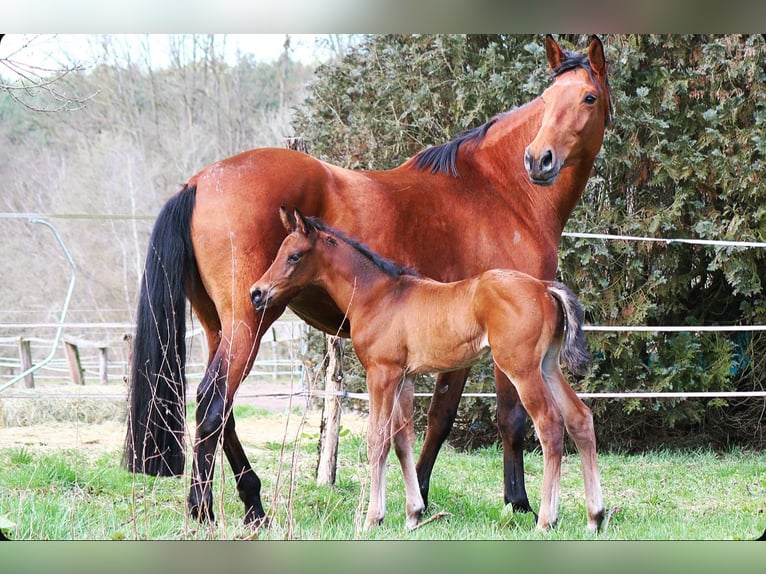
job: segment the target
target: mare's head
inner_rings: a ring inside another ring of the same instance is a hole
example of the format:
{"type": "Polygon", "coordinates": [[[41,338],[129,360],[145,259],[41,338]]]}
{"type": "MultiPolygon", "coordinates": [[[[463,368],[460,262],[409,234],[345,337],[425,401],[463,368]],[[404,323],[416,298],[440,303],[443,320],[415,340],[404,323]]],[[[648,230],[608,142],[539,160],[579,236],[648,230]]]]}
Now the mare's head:
{"type": "MultiPolygon", "coordinates": [[[[280,207],[280,217],[288,235],[283,241],[271,265],[257,281],[250,287],[250,296],[255,309],[259,311],[273,304],[286,303],[302,289],[315,279],[319,271],[316,259],[313,255],[320,233],[312,221],[303,216],[298,209],[291,215],[284,207],[280,207]]],[[[324,241],[335,241],[331,237],[327,236],[324,241]]]]}
{"type": "Polygon", "coordinates": [[[602,43],[596,36],[592,38],[586,56],[562,50],[552,36],[548,35],[546,39],[546,52],[549,65],[555,78],[553,84],[545,90],[541,96],[545,106],[541,126],[536,136],[525,150],[524,164],[532,182],[539,185],[550,185],[554,183],[562,168],[580,161],[595,158],[602,144],[605,127],[609,122],[611,114],[611,105],[606,63],[602,43]]]}

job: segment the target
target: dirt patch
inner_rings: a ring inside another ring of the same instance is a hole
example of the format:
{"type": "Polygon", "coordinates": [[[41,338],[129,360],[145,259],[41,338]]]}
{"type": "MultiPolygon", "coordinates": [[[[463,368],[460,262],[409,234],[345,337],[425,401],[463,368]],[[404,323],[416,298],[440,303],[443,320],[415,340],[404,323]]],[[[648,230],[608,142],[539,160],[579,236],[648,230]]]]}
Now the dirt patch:
{"type": "MultiPolygon", "coordinates": [[[[76,449],[93,456],[122,448],[125,439],[124,394],[119,386],[101,386],[89,385],[81,387],[71,385],[10,392],[0,396],[0,448],[21,447],[46,450],[76,449]]],[[[242,386],[234,405],[249,405],[263,411],[237,418],[237,432],[244,447],[283,441],[290,442],[301,436],[312,437],[320,432],[321,408],[309,404],[305,397],[295,395],[289,383],[258,383],[242,386]]],[[[341,427],[363,436],[366,431],[367,418],[359,413],[343,411],[341,427]]],[[[194,436],[193,417],[189,417],[187,433],[191,445],[194,436]]]]}

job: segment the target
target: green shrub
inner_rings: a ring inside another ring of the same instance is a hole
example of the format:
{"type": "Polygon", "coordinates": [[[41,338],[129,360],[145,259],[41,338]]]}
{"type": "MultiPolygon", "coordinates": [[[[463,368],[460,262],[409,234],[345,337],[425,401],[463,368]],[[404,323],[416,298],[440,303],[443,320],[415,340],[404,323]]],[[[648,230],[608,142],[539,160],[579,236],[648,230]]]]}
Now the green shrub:
{"type": "MultiPolygon", "coordinates": [[[[766,50],[763,36],[620,35],[604,37],[615,113],[585,194],[565,230],[658,237],[763,241],[766,235],[766,187],[761,180],[764,165],[766,112],[766,50]]],[[[426,145],[443,142],[458,132],[537,96],[549,82],[541,37],[505,35],[369,36],[341,61],[320,67],[306,102],[298,109],[294,125],[316,156],[347,167],[385,169],[397,165],[426,145]]],[[[766,278],[766,250],[756,249],[564,238],[560,246],[560,278],[579,293],[590,323],[601,325],[702,325],[765,324],[763,285],[766,278]]],[[[756,333],[683,333],[590,333],[589,338],[594,357],[593,369],[578,391],[700,391],[763,390],[762,358],[766,351],[766,338],[756,333]]],[[[764,446],[760,422],[764,399],[717,399],[591,400],[601,445],[614,448],[642,448],[663,443],[764,446]]],[[[463,446],[495,441],[494,401],[464,400],[454,438],[463,446]],[[470,434],[484,428],[484,440],[470,434]]],[[[490,367],[477,367],[466,391],[492,391],[490,367]]],[[[581,51],[588,41],[586,36],[559,37],[561,44],[581,51]]],[[[350,366],[356,384],[360,379],[359,366],[350,366]]],[[[432,389],[427,379],[418,390],[432,389]]]]}

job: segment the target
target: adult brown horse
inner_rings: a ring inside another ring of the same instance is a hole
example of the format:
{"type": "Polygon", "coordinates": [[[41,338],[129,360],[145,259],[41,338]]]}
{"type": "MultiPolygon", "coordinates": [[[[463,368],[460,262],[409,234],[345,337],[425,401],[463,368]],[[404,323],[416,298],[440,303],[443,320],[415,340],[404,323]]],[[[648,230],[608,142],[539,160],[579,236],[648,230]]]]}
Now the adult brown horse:
{"type": "Polygon", "coordinates": [[[418,484],[414,459],[413,399],[416,374],[450,371],[475,364],[491,350],[496,366],[510,379],[532,419],[541,444],[544,463],[538,529],[545,530],[556,523],[565,425],[580,453],[585,488],[588,532],[598,532],[605,515],[597,463],[596,442],[591,411],[569,386],[558,365],[561,358],[575,375],[586,375],[590,357],[582,327],[583,309],[573,292],[562,283],[539,280],[515,270],[492,269],[466,279],[444,283],[425,278],[380,257],[365,246],[313,218],[305,218],[297,209],[293,215],[282,208],[279,215],[288,233],[273,262],[249,291],[256,311],[276,305],[281,308],[308,286],[320,287],[347,314],[355,351],[366,372],[369,406],[367,449],[370,472],[369,503],[365,528],[381,525],[386,513],[385,465],[392,440],[403,471],[406,499],[406,525],[409,530],[419,525],[425,506],[418,484]]]}
{"type": "MultiPolygon", "coordinates": [[[[185,332],[185,297],[189,299],[206,334],[210,361],[198,387],[192,482],[187,504],[193,518],[214,519],[211,488],[216,450],[220,441],[236,478],[238,492],[245,505],[245,522],[257,522],[264,516],[258,480],[238,439],[231,410],[237,388],[252,366],[263,333],[284,310],[277,307],[254,313],[247,289],[269,266],[287,232],[274,215],[281,204],[294,206],[365,242],[374,250],[441,282],[464,278],[494,267],[517,269],[542,279],[554,279],[557,267],[557,249],[563,227],[583,192],[612,111],[602,42],[594,36],[585,55],[563,51],[550,35],[544,45],[555,81],[542,95],[524,106],[501,115],[443,145],[429,148],[389,171],[353,171],[330,165],[304,154],[284,149],[256,149],[215,163],[194,176],[163,208],[152,231],[138,308],[131,374],[126,459],[129,470],[156,475],[178,475],[184,468],[185,332]]],[[[498,424],[504,448],[505,500],[518,510],[531,511],[524,484],[523,448],[526,414],[508,377],[496,368],[498,424]]],[[[450,432],[468,373],[467,369],[439,375],[428,416],[428,427],[417,469],[422,497],[427,501],[430,476],[439,448],[450,432]]],[[[307,289],[289,306],[310,324],[329,333],[349,334],[343,312],[320,289],[307,289]]]]}

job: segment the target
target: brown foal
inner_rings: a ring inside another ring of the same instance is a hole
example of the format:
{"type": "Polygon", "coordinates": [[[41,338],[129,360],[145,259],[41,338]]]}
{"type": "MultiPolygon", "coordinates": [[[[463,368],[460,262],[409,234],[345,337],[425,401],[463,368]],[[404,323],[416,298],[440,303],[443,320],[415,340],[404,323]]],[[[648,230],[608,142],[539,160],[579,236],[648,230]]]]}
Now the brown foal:
{"type": "Polygon", "coordinates": [[[321,287],[348,316],[354,348],[367,373],[367,386],[370,399],[367,444],[371,475],[370,497],[365,527],[379,525],[385,517],[385,464],[392,440],[403,471],[406,494],[406,527],[412,529],[420,522],[425,507],[418,483],[413,452],[413,380],[420,373],[449,371],[470,366],[491,351],[496,365],[509,377],[531,417],[541,443],[544,462],[542,494],[537,526],[544,531],[556,522],[565,425],[580,453],[584,478],[588,531],[598,532],[604,515],[592,416],[589,408],[579,399],[566,380],[559,366],[560,356],[574,374],[585,374],[589,361],[582,326],[583,310],[573,293],[561,283],[539,280],[518,271],[494,269],[461,281],[443,283],[424,278],[385,259],[314,218],[306,218],[296,209],[294,215],[281,208],[280,215],[288,234],[269,269],[250,288],[251,301],[259,312],[273,305],[282,306],[308,286],[321,287]]]}

